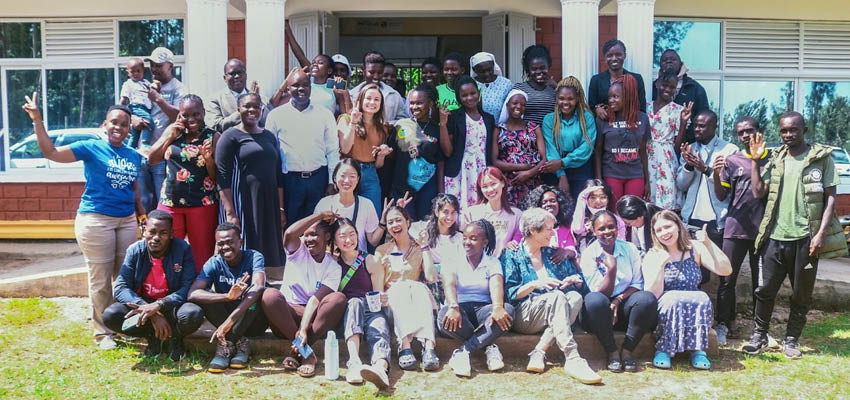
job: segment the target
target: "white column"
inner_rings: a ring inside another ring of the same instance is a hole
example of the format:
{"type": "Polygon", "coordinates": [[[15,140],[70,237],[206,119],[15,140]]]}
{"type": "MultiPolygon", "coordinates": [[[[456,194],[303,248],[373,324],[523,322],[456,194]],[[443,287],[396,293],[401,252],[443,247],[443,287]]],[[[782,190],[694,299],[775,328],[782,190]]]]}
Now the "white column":
{"type": "Polygon", "coordinates": [[[284,35],[285,13],[285,0],[246,0],[246,61],[248,82],[257,80],[262,95],[271,97],[286,77],[285,65],[285,44],[284,35]]]}
{"type": "Polygon", "coordinates": [[[624,42],[627,48],[627,56],[624,64],[625,68],[642,76],[646,90],[647,102],[651,102],[651,87],[653,80],[653,54],[654,32],[654,8],[655,0],[617,0],[617,38],[624,42]]]}
{"type": "Polygon", "coordinates": [[[187,7],[186,62],[186,71],[183,76],[189,92],[205,98],[219,90],[222,83],[222,69],[227,60],[227,28],[227,10],[228,0],[186,0],[187,7]]]}
{"type": "Polygon", "coordinates": [[[598,22],[598,12],[600,0],[561,0],[561,19],[562,77],[574,76],[579,79],[582,84],[587,87],[592,76],[597,72],[598,62],[598,39],[599,35],[598,22]]]}

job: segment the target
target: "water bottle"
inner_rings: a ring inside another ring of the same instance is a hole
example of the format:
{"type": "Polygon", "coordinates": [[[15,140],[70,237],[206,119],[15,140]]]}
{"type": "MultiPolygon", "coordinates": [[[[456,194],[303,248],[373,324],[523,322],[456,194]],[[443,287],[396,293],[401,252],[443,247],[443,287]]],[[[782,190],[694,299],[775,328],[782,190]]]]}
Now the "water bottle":
{"type": "Polygon", "coordinates": [[[325,340],[324,346],[325,379],[330,380],[337,380],[339,376],[339,354],[338,341],[336,337],[335,332],[332,330],[329,331],[325,340]]]}

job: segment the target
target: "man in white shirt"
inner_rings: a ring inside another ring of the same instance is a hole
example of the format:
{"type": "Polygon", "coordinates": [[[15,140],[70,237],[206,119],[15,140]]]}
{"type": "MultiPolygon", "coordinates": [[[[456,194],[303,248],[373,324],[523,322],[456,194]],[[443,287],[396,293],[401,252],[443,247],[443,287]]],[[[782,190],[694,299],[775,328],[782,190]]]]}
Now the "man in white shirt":
{"type": "Polygon", "coordinates": [[[388,85],[382,82],[385,60],[381,53],[374,51],[369,51],[364,58],[364,81],[350,90],[350,95],[351,99],[356,99],[363,87],[369,84],[373,84],[378,85],[384,98],[384,121],[393,123],[399,119],[407,117],[408,113],[405,107],[405,99],[394,89],[388,85]]]}
{"type": "MultiPolygon", "coordinates": [[[[237,100],[239,96],[249,93],[247,85],[246,67],[240,59],[234,58],[225,63],[223,79],[228,86],[205,101],[206,114],[205,123],[209,128],[222,133],[228,129],[241,123],[241,119],[237,105],[237,100]]],[[[264,105],[263,115],[260,120],[260,126],[264,126],[265,120],[271,109],[267,98],[261,98],[264,105]]],[[[258,94],[259,90],[255,80],[249,90],[258,94]]]]}
{"type": "Polygon", "coordinates": [[[333,192],[332,173],[339,161],[339,142],[335,118],[327,108],[310,104],[311,86],[310,77],[306,72],[299,70],[291,75],[291,82],[287,85],[290,101],[270,112],[266,121],[266,128],[278,137],[285,157],[286,170],[284,187],[285,199],[285,213],[288,223],[293,223],[311,214],[322,197],[333,192]]]}
{"type": "MultiPolygon", "coordinates": [[[[703,110],[697,116],[694,125],[694,130],[696,141],[692,144],[683,143],[681,151],[681,160],[676,179],[677,188],[681,191],[686,193],[681,213],[683,221],[687,224],[700,228],[704,225],[708,225],[708,234],[710,239],[721,248],[725,219],[729,203],[729,199],[720,200],[713,189],[713,165],[718,157],[725,157],[737,151],[737,147],[716,135],[717,121],[717,116],[712,110],[703,110]]],[[[703,274],[702,283],[708,282],[710,275],[707,270],[701,269],[703,274]]]]}

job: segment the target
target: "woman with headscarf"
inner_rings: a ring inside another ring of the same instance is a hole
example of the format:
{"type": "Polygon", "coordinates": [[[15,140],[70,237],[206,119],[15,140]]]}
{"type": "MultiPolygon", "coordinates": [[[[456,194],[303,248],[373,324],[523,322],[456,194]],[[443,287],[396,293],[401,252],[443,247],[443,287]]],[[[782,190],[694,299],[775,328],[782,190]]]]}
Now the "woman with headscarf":
{"type": "Polygon", "coordinates": [[[515,88],[508,95],[502,108],[496,130],[492,136],[491,157],[495,166],[503,172],[508,180],[508,200],[511,205],[524,206],[527,193],[542,182],[540,175],[546,159],[546,151],[543,136],[538,123],[524,119],[528,94],[515,88]]]}
{"type": "Polygon", "coordinates": [[[480,100],[482,109],[487,113],[493,115],[494,117],[499,115],[502,105],[511,89],[513,84],[509,79],[503,76],[501,68],[497,63],[493,54],[485,52],[478,52],[470,58],[470,75],[478,84],[480,92],[480,100]]]}

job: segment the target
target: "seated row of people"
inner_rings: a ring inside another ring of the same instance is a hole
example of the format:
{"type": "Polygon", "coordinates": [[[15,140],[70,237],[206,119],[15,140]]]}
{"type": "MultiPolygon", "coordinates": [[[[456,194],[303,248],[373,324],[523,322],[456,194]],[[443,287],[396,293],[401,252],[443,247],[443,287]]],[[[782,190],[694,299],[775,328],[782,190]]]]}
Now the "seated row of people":
{"type": "Polygon", "coordinates": [[[657,354],[653,362],[658,368],[669,368],[672,355],[690,350],[692,367],[707,369],[711,365],[705,353],[712,317],[710,299],[698,287],[701,266],[723,276],[732,272],[728,259],[701,231],[699,240],[691,240],[683,223],[673,211],[660,211],[648,222],[654,246],[644,257],[634,244],[618,238],[618,218],[603,208],[588,219],[594,240],[580,253],[561,247],[556,228],[560,190],[551,186],[538,198],[547,208],[531,207],[519,217],[520,242],[508,242],[498,259],[494,254],[500,241],[493,223],[483,218],[471,220],[458,229],[457,199],[450,195],[438,196],[425,235],[434,240],[418,241],[411,233],[411,219],[403,204],[387,204],[378,224],[389,232],[387,239],[371,256],[363,248],[357,223],[328,209],[293,223],[283,235],[288,261],[280,289],[267,287],[262,254],[242,249],[239,226],[224,222],[216,230],[216,255],[205,263],[197,277],[189,244],[173,237],[171,215],[157,211],[149,213],[143,240],[131,245],[115,287],[117,303],[107,308],[103,319],[112,330],[148,339],[147,355],[160,354],[167,339],[171,358],[179,361],[184,352],[183,338],[200,327],[204,316],[217,328],[210,340],[218,346],[208,371],[245,368],[251,355],[249,337],[271,329],[272,333],[293,343],[282,365],[304,377],[315,375],[318,358],[306,349],[333,329],[341,332],[349,354],[347,381],[355,383],[367,380],[383,388],[389,385],[391,330],[399,343],[398,366],[403,369],[437,370],[440,364],[435,348],[436,331],[462,342],[447,363],[457,375],[470,376],[470,353],[483,349],[491,372],[505,367],[496,339],[509,330],[542,336],[529,355],[527,371],[544,372],[546,352],[554,341],[565,356],[564,371],[582,383],[591,384],[603,380],[580,355],[571,329],[575,322],[596,336],[608,354],[607,368],[613,372],[637,370],[632,354],[645,334],[655,328],[657,354]],[[365,366],[359,356],[360,340],[365,338],[371,357],[365,366]],[[619,348],[614,339],[614,329],[627,331],[619,348]],[[421,341],[422,355],[417,359],[411,343],[421,341]]]}

